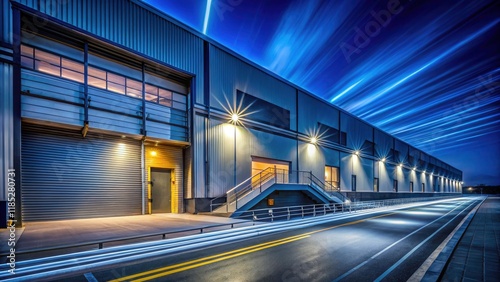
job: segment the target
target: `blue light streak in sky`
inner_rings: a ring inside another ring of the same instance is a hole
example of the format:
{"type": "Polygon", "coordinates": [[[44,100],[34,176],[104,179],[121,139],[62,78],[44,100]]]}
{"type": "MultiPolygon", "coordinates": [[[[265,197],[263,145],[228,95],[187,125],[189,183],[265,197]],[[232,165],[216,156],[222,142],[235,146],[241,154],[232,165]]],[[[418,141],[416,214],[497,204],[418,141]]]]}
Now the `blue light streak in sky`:
{"type": "Polygon", "coordinates": [[[357,0],[347,1],[318,1],[212,0],[209,10],[198,1],[169,1],[147,0],[155,6],[253,61],[376,126],[464,171],[466,185],[483,183],[500,185],[500,126],[498,113],[500,109],[500,55],[498,43],[500,31],[500,2],[491,0],[461,1],[445,0],[441,1],[423,0],[418,1],[400,0],[400,12],[390,14],[390,18],[371,36],[366,36],[365,45],[356,46],[357,29],[366,32],[366,27],[378,20],[373,16],[387,11],[388,0],[370,1],[357,0]],[[358,48],[351,54],[347,54],[340,48],[343,43],[358,48]]]}
{"type": "Polygon", "coordinates": [[[209,19],[211,7],[212,0],[207,0],[207,2],[206,6],[204,22],[203,27],[203,34],[206,34],[208,26],[209,19]]]}

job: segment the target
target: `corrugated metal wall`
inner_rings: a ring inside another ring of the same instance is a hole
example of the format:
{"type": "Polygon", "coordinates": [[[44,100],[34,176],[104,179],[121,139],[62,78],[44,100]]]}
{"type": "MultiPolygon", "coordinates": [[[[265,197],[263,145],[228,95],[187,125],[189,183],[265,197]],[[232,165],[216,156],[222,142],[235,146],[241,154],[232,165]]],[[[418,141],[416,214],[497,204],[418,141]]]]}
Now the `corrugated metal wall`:
{"type": "Polygon", "coordinates": [[[0,35],[0,40],[1,40],[6,43],[13,44],[12,39],[13,41],[12,34],[12,11],[11,6],[9,2],[9,0],[1,0],[0,9],[0,10],[2,17],[0,20],[0,30],[2,31],[0,35]]]}
{"type": "MultiPolygon", "coordinates": [[[[309,134],[314,133],[317,126],[318,122],[336,129],[339,129],[339,111],[332,106],[325,103],[300,91],[299,90],[298,103],[298,116],[300,117],[298,121],[298,132],[305,134],[309,134]]],[[[319,133],[323,133],[324,129],[319,133]]],[[[330,133],[326,133],[327,136],[330,133]]]]}
{"type": "MultiPolygon", "coordinates": [[[[293,87],[273,77],[212,45],[210,47],[210,96],[211,98],[210,105],[216,109],[224,110],[220,103],[222,103],[226,108],[230,107],[234,108],[236,93],[236,89],[256,97],[279,106],[290,111],[290,121],[292,130],[296,130],[296,120],[297,116],[295,102],[296,92],[293,87]],[[230,105],[226,105],[226,99],[229,101],[230,105]]],[[[247,118],[251,119],[251,115],[247,118]]]]}
{"type": "MultiPolygon", "coordinates": [[[[13,91],[12,86],[12,74],[13,70],[11,64],[0,63],[0,77],[2,77],[3,82],[0,86],[1,95],[0,96],[0,132],[3,132],[0,136],[0,168],[2,172],[0,176],[0,180],[3,184],[7,183],[6,174],[6,170],[15,168],[13,162],[14,158],[13,151],[14,151],[13,134],[12,95],[13,91]]],[[[7,185],[2,185],[0,192],[0,200],[6,200],[7,192],[7,185]]]]}
{"type": "MultiPolygon", "coordinates": [[[[7,183],[6,174],[7,169],[11,169],[14,167],[13,160],[13,145],[13,134],[8,134],[13,132],[12,100],[13,86],[13,70],[11,64],[0,62],[0,76],[3,81],[0,86],[1,95],[0,96],[0,132],[5,133],[0,136],[0,168],[2,172],[0,176],[1,183],[7,183]]],[[[8,44],[12,44],[12,15],[11,6],[8,0],[1,0],[0,8],[0,12],[2,16],[0,20],[0,40],[8,44]]],[[[6,189],[6,185],[2,185],[0,189],[0,200],[6,200],[7,193],[6,189]]]]}
{"type": "MultiPolygon", "coordinates": [[[[209,126],[208,134],[209,168],[209,189],[207,197],[216,197],[222,195],[231,188],[234,187],[234,170],[235,166],[234,159],[235,150],[234,143],[234,127],[233,125],[212,119],[209,126]]],[[[196,189],[202,189],[198,184],[196,189]]]]}
{"type": "Polygon", "coordinates": [[[205,178],[206,172],[205,164],[206,144],[207,140],[206,131],[206,117],[198,115],[195,115],[194,120],[194,132],[193,141],[194,153],[193,157],[194,165],[194,185],[193,198],[202,198],[207,197],[206,192],[206,183],[205,178]]]}
{"type": "MultiPolygon", "coordinates": [[[[22,112],[21,114],[23,118],[30,118],[59,123],[63,123],[78,126],[83,126],[83,104],[82,100],[83,94],[83,87],[81,84],[64,79],[59,79],[53,76],[33,71],[23,69],[21,73],[21,87],[22,91],[29,92],[38,96],[22,95],[22,112]]],[[[95,103],[99,103],[97,98],[95,103]]]]}
{"type": "Polygon", "coordinates": [[[198,93],[196,102],[203,103],[203,54],[203,40],[193,34],[170,22],[156,14],[141,7],[132,1],[120,0],[103,1],[99,0],[81,0],[63,1],[41,0],[19,0],[20,3],[101,37],[134,50],[180,69],[196,75],[196,92],[198,93]]]}
{"type": "Polygon", "coordinates": [[[29,125],[24,123],[22,128],[23,132],[22,141],[22,182],[23,218],[27,221],[65,219],[114,216],[141,214],[141,149],[139,141],[97,134],[89,133],[86,138],[82,138],[78,130],[67,130],[29,125]]]}
{"type": "MultiPolygon", "coordinates": [[[[157,146],[145,146],[145,158],[146,162],[145,179],[147,179],[148,183],[146,199],[151,198],[150,174],[151,168],[163,168],[172,169],[172,175],[175,175],[174,181],[171,185],[171,207],[173,213],[180,213],[184,212],[184,206],[183,202],[184,196],[184,177],[183,168],[184,170],[182,148],[170,146],[159,145],[157,146]]],[[[151,213],[151,207],[149,207],[149,213],[151,213]]]]}
{"type": "Polygon", "coordinates": [[[369,125],[347,114],[342,112],[341,115],[341,131],[347,132],[347,147],[354,150],[360,150],[366,140],[373,142],[372,126],[369,125]]]}

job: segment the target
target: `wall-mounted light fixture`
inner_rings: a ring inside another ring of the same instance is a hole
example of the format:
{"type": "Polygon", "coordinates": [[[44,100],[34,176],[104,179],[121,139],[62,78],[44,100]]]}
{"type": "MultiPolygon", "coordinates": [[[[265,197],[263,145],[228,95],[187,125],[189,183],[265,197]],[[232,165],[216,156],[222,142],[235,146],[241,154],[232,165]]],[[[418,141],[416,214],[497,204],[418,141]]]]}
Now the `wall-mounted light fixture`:
{"type": "Polygon", "coordinates": [[[317,141],[318,141],[316,137],[315,138],[314,136],[310,138],[310,143],[315,145],[316,143],[317,145],[317,141]]]}
{"type": "Polygon", "coordinates": [[[237,123],[239,120],[239,115],[237,113],[233,113],[231,116],[231,120],[233,123],[237,123]]]}

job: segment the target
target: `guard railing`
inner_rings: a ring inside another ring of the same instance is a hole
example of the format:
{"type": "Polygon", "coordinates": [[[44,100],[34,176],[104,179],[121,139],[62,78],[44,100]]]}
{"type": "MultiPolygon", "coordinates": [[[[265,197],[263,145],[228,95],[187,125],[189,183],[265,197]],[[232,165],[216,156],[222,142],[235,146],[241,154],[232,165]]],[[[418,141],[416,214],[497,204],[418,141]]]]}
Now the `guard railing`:
{"type": "Polygon", "coordinates": [[[442,197],[430,197],[408,198],[371,201],[351,202],[348,200],[341,204],[337,203],[325,204],[307,205],[280,207],[273,207],[262,209],[258,209],[245,211],[235,218],[257,221],[272,222],[276,220],[287,220],[306,217],[348,212],[355,212],[368,209],[380,208],[406,204],[427,201],[441,200],[450,198],[454,198],[457,196],[444,196],[442,197]]]}

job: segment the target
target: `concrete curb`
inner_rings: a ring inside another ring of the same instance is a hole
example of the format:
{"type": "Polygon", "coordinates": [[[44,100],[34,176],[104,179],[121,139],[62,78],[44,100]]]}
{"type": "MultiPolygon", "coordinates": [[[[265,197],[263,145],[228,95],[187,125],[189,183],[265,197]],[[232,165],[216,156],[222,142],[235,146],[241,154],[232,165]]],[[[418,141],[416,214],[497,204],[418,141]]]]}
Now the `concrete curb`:
{"type": "Polygon", "coordinates": [[[469,213],[466,219],[460,227],[446,245],[428,269],[420,281],[424,282],[431,282],[438,281],[449,261],[453,253],[459,242],[465,233],[475,215],[484,201],[484,200],[469,213]]]}

